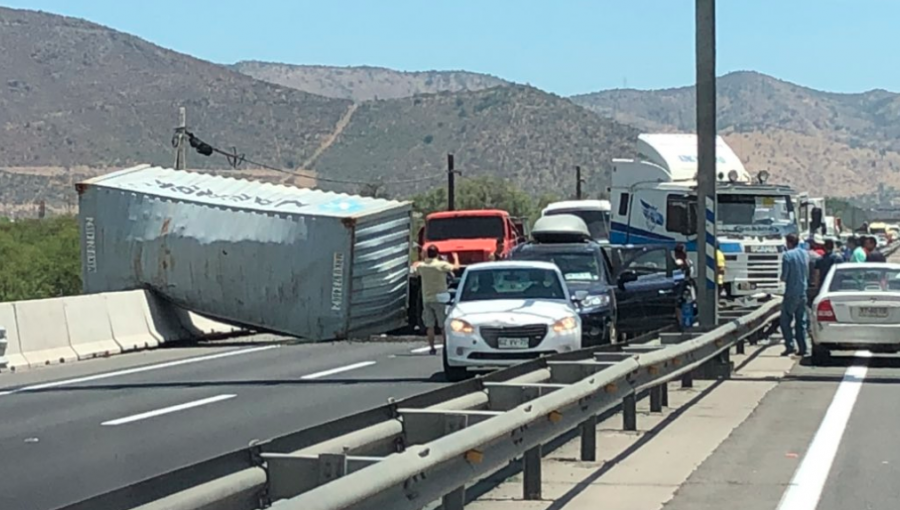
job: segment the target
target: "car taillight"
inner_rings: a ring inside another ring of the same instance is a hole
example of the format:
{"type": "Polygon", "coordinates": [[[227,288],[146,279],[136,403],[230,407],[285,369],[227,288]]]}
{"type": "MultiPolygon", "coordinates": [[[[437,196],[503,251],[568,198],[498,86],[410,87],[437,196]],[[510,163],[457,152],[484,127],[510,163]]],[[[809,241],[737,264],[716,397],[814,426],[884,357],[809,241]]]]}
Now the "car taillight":
{"type": "Polygon", "coordinates": [[[836,318],[835,313],[830,300],[823,300],[818,304],[816,312],[816,317],[819,322],[836,322],[836,318]]]}

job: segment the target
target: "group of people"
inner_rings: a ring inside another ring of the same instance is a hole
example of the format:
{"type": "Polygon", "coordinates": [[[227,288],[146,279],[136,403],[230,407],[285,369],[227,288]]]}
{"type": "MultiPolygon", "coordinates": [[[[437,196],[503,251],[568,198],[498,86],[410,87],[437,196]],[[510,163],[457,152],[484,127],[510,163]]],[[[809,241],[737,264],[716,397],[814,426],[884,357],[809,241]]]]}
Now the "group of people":
{"type": "Polygon", "coordinates": [[[839,242],[816,235],[807,240],[807,247],[802,247],[796,235],[791,234],[786,237],[786,250],[783,257],[781,278],[785,285],[785,291],[780,318],[780,325],[785,345],[783,356],[798,354],[804,358],[809,354],[806,341],[806,334],[808,327],[807,310],[821,290],[823,282],[833,266],[840,263],[886,262],[885,256],[877,249],[877,239],[872,236],[853,237],[848,240],[846,247],[838,246],[839,242]]]}

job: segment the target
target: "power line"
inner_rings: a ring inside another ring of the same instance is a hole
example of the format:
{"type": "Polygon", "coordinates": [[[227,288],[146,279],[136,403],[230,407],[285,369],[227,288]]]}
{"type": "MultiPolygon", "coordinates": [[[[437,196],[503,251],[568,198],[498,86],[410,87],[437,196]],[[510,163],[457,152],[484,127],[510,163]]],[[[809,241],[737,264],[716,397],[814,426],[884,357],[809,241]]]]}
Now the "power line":
{"type": "Polygon", "coordinates": [[[233,170],[243,163],[273,171],[313,179],[317,181],[340,184],[379,186],[417,183],[444,178],[445,174],[441,173],[419,178],[389,181],[364,181],[330,178],[272,166],[249,159],[242,153],[238,153],[236,147],[232,147],[232,151],[228,152],[203,141],[184,127],[178,127],[171,143],[176,147],[180,137],[186,137],[191,147],[201,155],[210,156],[215,153],[224,156],[233,170]]]}

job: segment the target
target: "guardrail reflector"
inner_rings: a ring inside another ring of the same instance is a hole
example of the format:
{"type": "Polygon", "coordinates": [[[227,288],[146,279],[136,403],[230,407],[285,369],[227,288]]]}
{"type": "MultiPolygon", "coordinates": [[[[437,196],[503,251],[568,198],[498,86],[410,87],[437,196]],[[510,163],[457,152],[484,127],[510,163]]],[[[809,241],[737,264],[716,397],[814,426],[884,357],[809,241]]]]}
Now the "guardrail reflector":
{"type": "Polygon", "coordinates": [[[465,459],[470,463],[474,464],[478,464],[482,463],[484,459],[484,455],[481,451],[472,449],[474,450],[468,450],[465,454],[465,459]]]}
{"type": "Polygon", "coordinates": [[[558,411],[552,411],[548,416],[549,420],[553,423],[557,423],[562,420],[563,416],[561,415],[563,414],[558,411]]]}
{"type": "Polygon", "coordinates": [[[652,365],[648,367],[648,373],[652,375],[655,375],[659,373],[659,367],[656,365],[652,365]]]}
{"type": "Polygon", "coordinates": [[[608,384],[604,387],[604,391],[609,394],[614,393],[617,391],[617,385],[614,383],[610,383],[612,384],[608,384]]]}

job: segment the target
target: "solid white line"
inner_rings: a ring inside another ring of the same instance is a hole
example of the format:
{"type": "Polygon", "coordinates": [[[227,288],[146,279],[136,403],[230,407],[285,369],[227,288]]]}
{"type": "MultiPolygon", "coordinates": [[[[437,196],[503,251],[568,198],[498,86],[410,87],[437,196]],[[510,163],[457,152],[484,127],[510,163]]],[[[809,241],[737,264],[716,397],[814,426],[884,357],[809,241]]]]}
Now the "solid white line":
{"type": "MultiPolygon", "coordinates": [[[[776,510],[815,510],[818,504],[843,435],[868,369],[867,365],[855,365],[848,368],[818,429],[776,510]]],[[[869,352],[857,352],[855,357],[864,358],[871,356],[869,352]]]]}
{"type": "MultiPolygon", "coordinates": [[[[426,346],[425,347],[417,348],[411,350],[410,352],[413,353],[425,353],[430,351],[430,347],[426,346]]],[[[436,345],[435,348],[437,350],[443,349],[444,345],[436,345]]]]}
{"type": "Polygon", "coordinates": [[[210,355],[191,358],[158,364],[139,367],[106,373],[65,380],[39,384],[0,392],[0,397],[17,393],[47,389],[122,376],[195,363],[254,353],[281,347],[281,345],[272,345],[245,349],[241,349],[210,355]]]}
{"type": "Polygon", "coordinates": [[[369,366],[376,364],[376,361],[366,361],[336,368],[303,376],[300,379],[306,380],[315,379],[339,373],[369,366]]]}
{"type": "Polygon", "coordinates": [[[216,396],[169,407],[112,420],[101,423],[102,426],[114,426],[121,425],[151,418],[184,410],[234,398],[236,394],[225,394],[216,396]]]}

